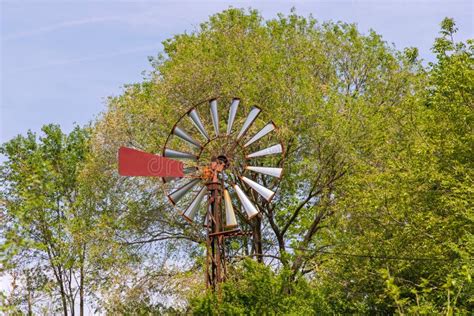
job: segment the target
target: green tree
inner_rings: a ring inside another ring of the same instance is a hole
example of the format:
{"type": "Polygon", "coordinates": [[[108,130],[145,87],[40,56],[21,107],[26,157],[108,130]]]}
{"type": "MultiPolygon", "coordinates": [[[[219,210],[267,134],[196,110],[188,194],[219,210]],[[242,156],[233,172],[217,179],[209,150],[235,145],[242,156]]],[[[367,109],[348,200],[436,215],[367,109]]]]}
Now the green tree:
{"type": "MultiPolygon", "coordinates": [[[[266,21],[255,11],[230,9],[213,16],[195,32],[176,36],[164,42],[164,53],[152,59],[154,70],[143,83],[128,86],[123,95],[110,100],[109,109],[97,125],[97,138],[103,162],[109,162],[103,168],[115,168],[116,151],[120,145],[131,145],[150,152],[159,151],[174,121],[194,103],[215,95],[243,97],[247,104],[257,104],[272,114],[271,118],[280,126],[287,150],[286,177],[274,205],[261,205],[263,219],[249,225],[256,232],[260,232],[263,248],[258,245],[253,246],[256,257],[279,256],[281,264],[293,270],[291,277],[308,270],[306,263],[323,245],[316,237],[327,219],[334,214],[334,191],[350,166],[353,152],[358,149],[357,143],[367,137],[367,125],[380,126],[381,110],[399,105],[410,90],[410,83],[416,76],[408,58],[387,46],[373,30],[367,35],[360,34],[354,25],[339,23],[319,23],[311,17],[305,18],[293,13],[266,21]]],[[[148,222],[165,238],[170,230],[180,238],[184,235],[199,243],[203,238],[202,231],[192,231],[172,213],[163,231],[163,222],[148,222]]],[[[141,210],[145,214],[152,210],[145,207],[141,210]]],[[[158,182],[149,182],[157,188],[158,182]]]]}
{"type": "MultiPolygon", "coordinates": [[[[78,292],[82,315],[84,296],[84,267],[86,242],[81,237],[81,230],[86,228],[84,221],[87,216],[78,205],[78,197],[79,193],[77,181],[80,170],[88,151],[88,135],[86,130],[77,127],[68,135],[63,134],[58,126],[48,125],[43,127],[44,136],[37,139],[36,135],[30,132],[26,137],[19,136],[2,146],[1,151],[7,158],[1,169],[0,179],[2,184],[2,210],[7,224],[1,232],[5,242],[2,247],[5,252],[7,268],[18,268],[27,272],[27,280],[34,278],[41,281],[36,289],[31,289],[28,281],[26,285],[28,291],[37,290],[46,292],[51,298],[59,297],[52,302],[60,302],[59,306],[66,316],[69,312],[73,315],[77,291],[78,292]]],[[[31,295],[28,294],[28,313],[33,313],[31,295]]]]}
{"type": "Polygon", "coordinates": [[[6,223],[1,230],[2,246],[1,244],[2,273],[6,273],[13,278],[11,297],[4,298],[4,308],[29,313],[50,313],[61,311],[65,315],[84,314],[86,298],[91,304],[98,287],[108,278],[112,278],[119,266],[117,258],[130,259],[115,237],[115,231],[110,222],[118,223],[109,211],[117,209],[113,205],[114,195],[99,183],[101,178],[94,176],[94,169],[87,167],[87,162],[90,157],[90,128],[75,127],[71,133],[65,135],[57,125],[47,125],[42,128],[43,135],[37,137],[34,133],[28,132],[27,136],[18,136],[3,145],[0,151],[6,158],[0,170],[2,220],[6,223]]]}
{"type": "Polygon", "coordinates": [[[473,307],[472,265],[473,243],[472,182],[473,132],[473,50],[471,40],[466,44],[454,42],[455,24],[450,18],[442,22],[441,38],[436,39],[433,50],[437,55],[437,62],[433,63],[421,74],[419,83],[414,88],[415,93],[397,107],[389,109],[382,129],[369,130],[378,142],[370,144],[369,151],[358,156],[352,168],[353,176],[341,188],[341,196],[338,207],[341,211],[331,230],[331,238],[336,246],[327,265],[332,267],[331,271],[321,271],[319,278],[322,287],[332,288],[331,299],[341,302],[338,311],[346,312],[358,310],[360,303],[374,311],[422,314],[442,313],[451,314],[467,314],[473,307]],[[350,296],[349,304],[343,300],[350,296]]]}

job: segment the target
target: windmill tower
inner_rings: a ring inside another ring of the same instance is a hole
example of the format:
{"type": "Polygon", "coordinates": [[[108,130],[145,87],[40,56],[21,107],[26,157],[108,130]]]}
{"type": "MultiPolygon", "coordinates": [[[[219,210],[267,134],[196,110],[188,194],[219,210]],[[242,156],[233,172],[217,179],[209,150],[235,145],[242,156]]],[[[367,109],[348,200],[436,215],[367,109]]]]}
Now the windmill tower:
{"type": "Polygon", "coordinates": [[[272,202],[283,171],[284,150],[278,134],[276,125],[271,121],[267,122],[260,118],[262,110],[256,106],[246,109],[238,97],[227,101],[217,97],[198,104],[190,109],[177,120],[167,138],[161,155],[147,153],[133,148],[121,147],[119,151],[119,174],[125,176],[146,176],[161,177],[164,183],[168,200],[181,216],[192,225],[198,224],[206,230],[207,263],[206,274],[206,284],[215,290],[219,283],[225,280],[227,269],[226,238],[250,234],[239,228],[238,219],[249,224],[260,213],[259,205],[272,202]],[[225,119],[219,116],[219,112],[227,104],[228,109],[223,110],[227,114],[225,119]],[[244,115],[240,118],[238,108],[244,108],[244,115]],[[204,112],[208,115],[201,117],[204,112]]]}

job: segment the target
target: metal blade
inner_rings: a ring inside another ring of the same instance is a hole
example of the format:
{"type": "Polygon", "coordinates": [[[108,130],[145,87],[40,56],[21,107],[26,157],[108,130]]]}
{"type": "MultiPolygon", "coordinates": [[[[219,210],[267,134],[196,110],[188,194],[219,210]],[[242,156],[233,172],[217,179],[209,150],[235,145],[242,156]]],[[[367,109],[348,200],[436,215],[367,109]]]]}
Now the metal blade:
{"type": "Polygon", "coordinates": [[[247,147],[253,143],[266,135],[275,129],[276,129],[276,127],[274,123],[272,121],[265,126],[248,141],[243,147],[247,147]]]}
{"type": "Polygon", "coordinates": [[[258,210],[257,209],[250,200],[247,196],[238,185],[235,184],[234,187],[238,197],[241,202],[243,207],[247,214],[249,219],[251,219],[252,218],[258,214],[258,210]]]}
{"type": "Polygon", "coordinates": [[[175,204],[182,198],[198,183],[199,183],[200,179],[194,179],[192,180],[180,188],[179,188],[170,194],[169,193],[168,197],[171,202],[171,203],[175,204]]]}
{"type": "Polygon", "coordinates": [[[214,99],[210,101],[210,110],[213,124],[216,137],[220,136],[219,135],[219,121],[217,105],[217,101],[218,100],[214,99]]]}
{"type": "Polygon", "coordinates": [[[199,148],[202,148],[202,146],[199,142],[195,140],[188,134],[183,130],[177,126],[175,126],[173,130],[173,134],[187,142],[199,148]]]}
{"type": "Polygon", "coordinates": [[[274,196],[275,194],[276,193],[259,184],[245,177],[241,177],[241,178],[245,183],[259,194],[269,203],[274,196]]]}
{"type": "Polygon", "coordinates": [[[135,149],[124,147],[120,147],[118,154],[118,160],[119,174],[123,176],[144,176],[167,177],[184,177],[183,166],[182,162],[137,150],[135,149]]]}
{"type": "Polygon", "coordinates": [[[257,117],[261,111],[261,109],[255,106],[250,110],[250,111],[237,137],[237,141],[238,140],[245,134],[257,117]]]}
{"type": "Polygon", "coordinates": [[[264,156],[277,154],[283,152],[283,148],[281,144],[277,144],[275,145],[274,145],[265,149],[263,149],[254,153],[250,154],[246,156],[247,159],[264,156]]]}
{"type": "Polygon", "coordinates": [[[228,228],[232,228],[237,226],[237,223],[235,214],[230,196],[230,195],[227,189],[225,189],[224,192],[224,199],[226,218],[225,227],[228,228]]]}
{"type": "Polygon", "coordinates": [[[187,175],[191,174],[199,170],[198,167],[187,167],[183,169],[184,174],[187,175]]]}
{"type": "MultiPolygon", "coordinates": [[[[187,167],[183,169],[183,172],[185,176],[188,175],[195,173],[198,169],[197,167],[187,167]]],[[[169,182],[180,178],[177,177],[164,177],[164,183],[169,182]]]]}
{"type": "Polygon", "coordinates": [[[227,128],[227,135],[230,135],[232,130],[232,128],[235,118],[238,108],[240,101],[240,99],[234,98],[231,104],[229,111],[228,123],[227,128]]]}
{"type": "Polygon", "coordinates": [[[280,178],[283,170],[282,168],[264,167],[246,166],[245,169],[253,171],[259,173],[267,175],[274,177],[280,178]]]}
{"type": "Polygon", "coordinates": [[[210,138],[205,129],[204,126],[201,121],[198,112],[195,110],[197,109],[192,109],[188,114],[189,117],[193,123],[199,131],[206,139],[207,140],[211,139],[210,138]]]}
{"type": "Polygon", "coordinates": [[[183,214],[182,214],[184,218],[191,222],[193,222],[195,216],[201,205],[201,203],[207,192],[207,187],[203,186],[195,197],[191,203],[186,209],[183,214]]]}
{"type": "Polygon", "coordinates": [[[193,154],[179,151],[173,150],[174,149],[165,148],[164,155],[166,157],[174,158],[183,159],[197,160],[197,156],[193,154]]]}
{"type": "Polygon", "coordinates": [[[209,227],[210,226],[209,223],[209,219],[208,215],[211,211],[211,207],[210,202],[206,211],[206,214],[205,214],[203,226],[205,227],[209,227]]]}

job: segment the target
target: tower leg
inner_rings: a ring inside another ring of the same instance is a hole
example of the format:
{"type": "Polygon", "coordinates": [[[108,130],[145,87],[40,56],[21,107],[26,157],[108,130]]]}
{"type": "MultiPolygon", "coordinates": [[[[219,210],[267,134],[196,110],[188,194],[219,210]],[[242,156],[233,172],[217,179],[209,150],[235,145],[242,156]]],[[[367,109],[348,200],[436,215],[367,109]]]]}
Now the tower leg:
{"type": "Polygon", "coordinates": [[[219,285],[225,278],[225,254],[224,239],[221,234],[223,231],[221,207],[221,183],[208,183],[208,188],[210,193],[208,213],[207,244],[207,253],[208,251],[207,260],[207,285],[214,290],[217,290],[219,285]]]}

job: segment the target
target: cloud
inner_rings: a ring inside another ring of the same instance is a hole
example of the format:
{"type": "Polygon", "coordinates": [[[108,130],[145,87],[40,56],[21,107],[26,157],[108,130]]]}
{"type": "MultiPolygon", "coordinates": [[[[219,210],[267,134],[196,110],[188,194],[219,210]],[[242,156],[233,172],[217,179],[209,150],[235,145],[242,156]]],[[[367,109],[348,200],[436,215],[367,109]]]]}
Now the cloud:
{"type": "Polygon", "coordinates": [[[59,23],[44,26],[29,30],[22,31],[2,36],[1,40],[5,42],[8,41],[16,40],[59,31],[70,28],[78,27],[86,25],[112,22],[124,24],[130,27],[139,28],[147,27],[148,28],[158,27],[162,28],[181,23],[185,20],[189,23],[193,20],[188,11],[182,9],[181,5],[170,3],[164,9],[163,5],[157,6],[148,6],[145,10],[141,10],[133,12],[128,12],[124,15],[104,16],[86,18],[68,21],[64,21],[59,23]]]}
{"type": "Polygon", "coordinates": [[[114,16],[108,17],[99,17],[83,19],[68,21],[47,26],[42,27],[32,30],[14,33],[3,37],[4,41],[14,40],[32,36],[52,32],[73,27],[91,24],[108,22],[115,21],[121,21],[122,18],[114,16]]]}
{"type": "Polygon", "coordinates": [[[131,54],[141,52],[153,50],[158,51],[158,44],[153,45],[141,46],[135,48],[117,51],[110,53],[104,53],[86,57],[74,58],[67,59],[54,61],[49,63],[38,65],[30,67],[18,68],[11,71],[13,72],[23,72],[49,68],[54,67],[67,65],[71,64],[99,60],[119,56],[131,54]]]}

